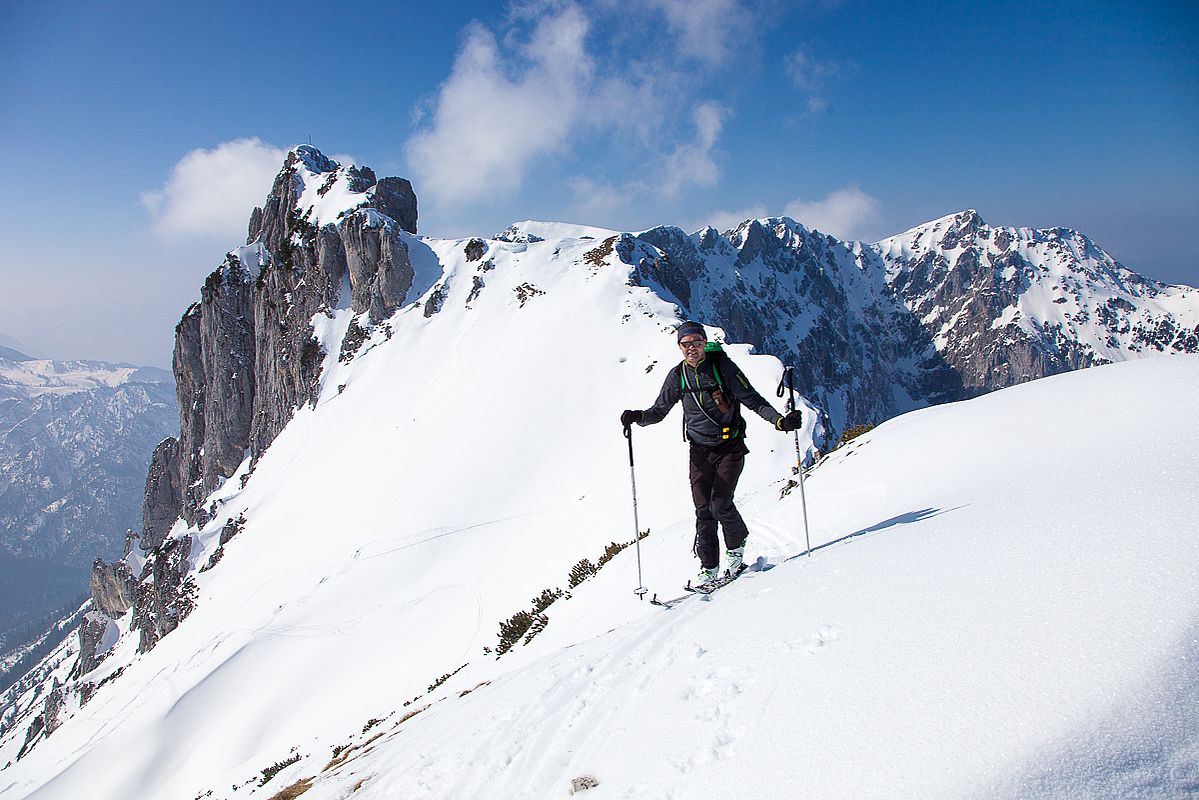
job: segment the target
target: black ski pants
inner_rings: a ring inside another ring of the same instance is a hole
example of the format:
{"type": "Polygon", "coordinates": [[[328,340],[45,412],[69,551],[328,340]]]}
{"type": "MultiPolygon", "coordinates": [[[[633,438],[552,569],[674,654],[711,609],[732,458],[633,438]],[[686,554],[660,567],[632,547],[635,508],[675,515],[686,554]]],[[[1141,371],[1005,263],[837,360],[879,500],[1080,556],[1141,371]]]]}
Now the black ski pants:
{"type": "Polygon", "coordinates": [[[742,441],[738,440],[712,449],[691,442],[690,451],[690,481],[696,512],[696,536],[694,550],[704,568],[718,567],[720,562],[718,527],[722,528],[726,549],[733,549],[743,546],[748,536],[748,530],[734,503],[734,492],[743,468],[748,449],[742,441]]]}

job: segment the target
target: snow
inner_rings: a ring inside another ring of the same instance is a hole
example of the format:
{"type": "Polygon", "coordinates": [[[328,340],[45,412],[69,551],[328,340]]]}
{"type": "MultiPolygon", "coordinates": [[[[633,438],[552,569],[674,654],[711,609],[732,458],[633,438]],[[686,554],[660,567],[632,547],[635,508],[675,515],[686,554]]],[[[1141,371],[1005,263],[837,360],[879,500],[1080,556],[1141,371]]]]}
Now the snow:
{"type": "MultiPolygon", "coordinates": [[[[218,513],[204,529],[171,531],[198,538],[191,562],[205,565],[227,520],[248,519],[215,568],[199,573],[196,611],[149,653],[139,655],[127,615],[108,659],[87,680],[126,670],[0,778],[2,797],[268,798],[302,777],[314,779],[304,798],[561,798],[582,774],[599,780],[585,798],[731,797],[887,798],[1180,796],[1199,790],[1199,536],[1199,428],[1185,423],[1199,411],[1199,355],[1144,359],[1040,380],[962,403],[911,412],[874,429],[816,464],[804,482],[814,550],[806,556],[798,490],[790,487],[794,442],[749,414],[749,455],[738,496],[760,567],[706,601],[692,598],[667,611],[637,599],[637,548],[630,547],[548,609],[545,632],[496,660],[498,626],[547,588],[565,588],[572,565],[634,537],[627,446],[617,421],[621,409],[648,407],[678,355],[671,332],[676,310],[647,287],[628,285],[630,268],[611,256],[598,270],[582,259],[597,243],[534,233],[547,242],[489,242],[484,261],[466,262],[465,242],[405,237],[423,295],[442,286],[443,310],[428,317],[412,302],[378,327],[350,363],[336,360],[351,311],[316,318],[327,356],[318,403],[299,410],[244,484],[236,474],[213,495],[218,513]],[[261,787],[262,771],[296,753],[301,757],[261,787]]],[[[634,429],[642,578],[651,591],[672,598],[695,570],[692,511],[677,409],[662,425],[634,429]]],[[[735,343],[725,347],[762,394],[772,400],[781,364],[735,343]]],[[[0,741],[0,765],[12,761],[23,740],[24,725],[0,741]]]]}
{"type": "Polygon", "coordinates": [[[312,209],[309,219],[317,228],[330,223],[336,224],[344,213],[357,207],[368,200],[368,193],[351,191],[348,179],[343,170],[338,170],[330,188],[323,194],[319,191],[326,185],[325,180],[327,176],[322,173],[305,175],[304,189],[297,203],[297,209],[312,209]]]}
{"type": "Polygon", "coordinates": [[[337,224],[343,217],[371,201],[373,197],[373,186],[365,191],[355,191],[351,189],[350,166],[344,166],[305,146],[300,146],[292,150],[300,159],[296,173],[299,183],[296,210],[318,229],[328,224],[337,224]]]}
{"type": "Polygon", "coordinates": [[[528,220],[514,223],[503,232],[502,236],[514,242],[529,241],[529,237],[549,241],[555,240],[588,238],[600,240],[619,235],[619,231],[571,223],[547,221],[528,220]]]}
{"type": "Polygon", "coordinates": [[[16,392],[25,397],[36,397],[46,394],[63,395],[83,392],[103,387],[114,388],[131,381],[165,382],[171,380],[168,372],[156,369],[124,364],[112,364],[94,361],[59,361],[36,359],[17,361],[0,358],[0,394],[7,390],[16,392]]]}
{"type": "Polygon", "coordinates": [[[239,247],[229,251],[229,255],[236,259],[250,276],[256,276],[259,270],[269,262],[270,256],[263,242],[259,240],[247,245],[239,247]]]}

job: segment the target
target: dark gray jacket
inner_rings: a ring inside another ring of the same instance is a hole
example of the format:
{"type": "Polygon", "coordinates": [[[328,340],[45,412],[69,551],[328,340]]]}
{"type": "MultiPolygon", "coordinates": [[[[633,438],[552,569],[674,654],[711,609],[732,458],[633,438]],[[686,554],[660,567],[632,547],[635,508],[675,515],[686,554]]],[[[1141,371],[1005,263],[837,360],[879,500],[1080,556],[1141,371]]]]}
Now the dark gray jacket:
{"type": "Polygon", "coordinates": [[[708,447],[715,447],[745,438],[745,422],[741,415],[741,406],[745,405],[775,427],[782,416],[751,385],[742,372],[722,350],[708,351],[694,369],[683,360],[668,373],[655,404],[644,411],[640,426],[656,424],[666,417],[675,404],[682,401],[684,436],[689,442],[708,447]],[[717,392],[723,394],[725,412],[717,398],[717,392]]]}

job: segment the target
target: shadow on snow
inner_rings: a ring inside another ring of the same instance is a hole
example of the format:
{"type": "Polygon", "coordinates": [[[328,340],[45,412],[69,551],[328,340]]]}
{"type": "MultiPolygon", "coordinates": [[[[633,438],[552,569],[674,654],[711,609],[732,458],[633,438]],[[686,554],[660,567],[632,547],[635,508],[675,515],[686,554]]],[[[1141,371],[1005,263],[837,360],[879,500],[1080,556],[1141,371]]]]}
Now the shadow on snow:
{"type": "Polygon", "coordinates": [[[891,518],[804,551],[790,557],[787,561],[802,557],[814,552],[840,544],[856,538],[865,536],[897,526],[919,522],[962,508],[959,506],[955,508],[946,510],[931,508],[908,512],[891,518]]]}

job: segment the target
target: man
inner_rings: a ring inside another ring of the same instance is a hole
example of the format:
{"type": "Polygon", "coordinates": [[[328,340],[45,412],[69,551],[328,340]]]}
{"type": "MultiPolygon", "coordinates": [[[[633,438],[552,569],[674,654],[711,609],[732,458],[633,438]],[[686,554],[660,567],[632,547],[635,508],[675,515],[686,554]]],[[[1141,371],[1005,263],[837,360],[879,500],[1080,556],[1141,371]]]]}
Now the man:
{"type": "Polygon", "coordinates": [[[745,422],[739,409],[744,404],[780,431],[789,432],[801,427],[801,413],[797,410],[782,416],[753,388],[740,370],[717,345],[709,346],[704,328],[699,323],[688,321],[677,327],[677,341],[684,360],[671,370],[654,405],[645,410],[625,410],[620,420],[626,428],[634,423],[643,426],[659,423],[678,402],[682,401],[684,437],[690,444],[690,481],[696,512],[696,537],[693,551],[702,561],[697,583],[702,585],[715,580],[719,574],[719,553],[718,524],[723,530],[728,571],[734,576],[741,570],[748,530],[734,503],[734,493],[748,450],[745,444],[745,422]]]}

